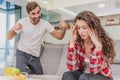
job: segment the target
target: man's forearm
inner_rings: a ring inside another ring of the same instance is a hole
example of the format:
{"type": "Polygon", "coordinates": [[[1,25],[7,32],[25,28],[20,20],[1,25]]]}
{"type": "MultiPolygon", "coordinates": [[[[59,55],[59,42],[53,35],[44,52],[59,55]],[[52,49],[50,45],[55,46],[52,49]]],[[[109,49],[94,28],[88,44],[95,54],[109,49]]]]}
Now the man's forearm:
{"type": "Polygon", "coordinates": [[[62,27],[60,33],[61,31],[61,40],[64,36],[66,31],[66,28],[62,27]]]}
{"type": "Polygon", "coordinates": [[[8,31],[7,36],[8,41],[9,40],[13,38],[16,34],[14,30],[15,29],[10,29],[12,30],[8,31]]]}
{"type": "Polygon", "coordinates": [[[60,30],[56,30],[56,29],[50,33],[51,35],[55,37],[55,38],[60,40],[63,39],[63,38],[65,34],[66,30],[65,28],[61,28],[60,30]]]}

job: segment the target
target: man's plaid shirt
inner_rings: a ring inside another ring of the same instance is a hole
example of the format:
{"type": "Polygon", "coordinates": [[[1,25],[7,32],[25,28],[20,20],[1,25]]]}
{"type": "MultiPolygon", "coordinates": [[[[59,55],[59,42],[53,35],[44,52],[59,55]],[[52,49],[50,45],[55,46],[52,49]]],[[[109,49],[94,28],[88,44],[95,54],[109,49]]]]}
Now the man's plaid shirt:
{"type": "MultiPolygon", "coordinates": [[[[91,49],[91,53],[89,57],[90,63],[90,68],[89,69],[90,73],[95,74],[97,74],[98,73],[110,78],[112,78],[112,75],[110,67],[108,61],[103,58],[103,54],[102,51],[95,51],[97,52],[94,51],[95,47],[91,49]]],[[[69,70],[73,71],[79,69],[84,69],[85,59],[85,49],[81,46],[79,44],[75,43],[75,47],[74,48],[70,48],[68,43],[68,47],[67,62],[67,66],[69,69],[69,70]]]]}

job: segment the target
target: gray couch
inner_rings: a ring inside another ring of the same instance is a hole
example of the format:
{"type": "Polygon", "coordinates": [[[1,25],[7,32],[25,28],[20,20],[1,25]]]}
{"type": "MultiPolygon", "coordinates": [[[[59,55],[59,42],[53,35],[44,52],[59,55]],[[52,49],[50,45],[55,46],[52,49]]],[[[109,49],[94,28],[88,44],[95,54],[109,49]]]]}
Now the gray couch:
{"type": "MultiPolygon", "coordinates": [[[[66,62],[67,48],[67,44],[45,44],[42,52],[40,57],[44,73],[44,75],[29,75],[29,78],[36,78],[37,80],[41,79],[42,80],[61,80],[62,74],[66,71],[68,70],[66,66],[66,62]]],[[[111,66],[113,74],[113,79],[116,80],[120,80],[120,68],[119,70],[120,64],[120,41],[116,40],[115,43],[116,56],[113,64],[111,64],[111,66]]]]}
{"type": "Polygon", "coordinates": [[[66,71],[68,70],[66,66],[66,62],[65,64],[66,60],[67,49],[67,45],[63,44],[45,44],[43,48],[43,50],[41,54],[40,58],[42,65],[44,73],[44,75],[29,75],[29,78],[39,79],[38,80],[40,79],[43,80],[61,80],[62,74],[66,71]]]}

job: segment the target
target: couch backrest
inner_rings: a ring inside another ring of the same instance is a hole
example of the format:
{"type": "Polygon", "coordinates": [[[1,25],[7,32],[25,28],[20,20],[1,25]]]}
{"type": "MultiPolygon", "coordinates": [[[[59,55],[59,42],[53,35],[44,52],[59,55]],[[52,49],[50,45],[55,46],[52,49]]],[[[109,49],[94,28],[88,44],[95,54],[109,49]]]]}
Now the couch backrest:
{"type": "Polygon", "coordinates": [[[114,44],[115,50],[116,55],[114,59],[114,63],[120,63],[120,40],[114,40],[114,44]]]}
{"type": "Polygon", "coordinates": [[[49,75],[55,75],[57,72],[59,65],[62,53],[64,45],[65,44],[45,44],[43,48],[43,50],[41,54],[40,58],[42,65],[44,74],[49,74],[47,75],[51,74],[49,75]]]}
{"type": "Polygon", "coordinates": [[[57,75],[61,75],[59,76],[63,75],[64,72],[68,71],[68,69],[66,63],[68,51],[68,45],[66,44],[63,48],[63,49],[60,62],[57,73],[55,74],[57,75]]]}

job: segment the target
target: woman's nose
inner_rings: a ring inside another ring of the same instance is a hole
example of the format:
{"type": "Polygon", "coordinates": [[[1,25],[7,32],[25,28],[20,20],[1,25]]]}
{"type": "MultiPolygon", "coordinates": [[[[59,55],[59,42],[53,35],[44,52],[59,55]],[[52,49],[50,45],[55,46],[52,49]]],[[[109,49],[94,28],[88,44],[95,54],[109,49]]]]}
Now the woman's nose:
{"type": "Polygon", "coordinates": [[[83,32],[83,29],[80,29],[79,32],[81,34],[83,34],[84,30],[83,32]]]}

